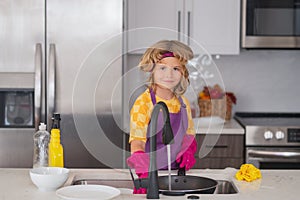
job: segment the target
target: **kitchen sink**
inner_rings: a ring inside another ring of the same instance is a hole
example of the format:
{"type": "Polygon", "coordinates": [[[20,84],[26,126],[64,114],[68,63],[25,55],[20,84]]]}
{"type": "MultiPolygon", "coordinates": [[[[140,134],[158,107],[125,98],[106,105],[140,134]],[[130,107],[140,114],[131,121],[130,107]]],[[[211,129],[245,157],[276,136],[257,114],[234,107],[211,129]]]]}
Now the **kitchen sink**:
{"type": "Polygon", "coordinates": [[[234,194],[238,193],[238,191],[234,184],[233,183],[233,182],[225,180],[217,180],[218,184],[216,189],[215,194],[234,194]]]}
{"type": "MultiPolygon", "coordinates": [[[[111,179],[80,179],[78,180],[74,180],[72,183],[72,185],[104,185],[111,186],[117,188],[127,188],[132,189],[133,187],[133,181],[131,180],[125,179],[127,180],[111,179]]],[[[217,180],[218,184],[214,193],[215,194],[235,194],[239,192],[233,183],[233,182],[226,180],[217,180]]]]}

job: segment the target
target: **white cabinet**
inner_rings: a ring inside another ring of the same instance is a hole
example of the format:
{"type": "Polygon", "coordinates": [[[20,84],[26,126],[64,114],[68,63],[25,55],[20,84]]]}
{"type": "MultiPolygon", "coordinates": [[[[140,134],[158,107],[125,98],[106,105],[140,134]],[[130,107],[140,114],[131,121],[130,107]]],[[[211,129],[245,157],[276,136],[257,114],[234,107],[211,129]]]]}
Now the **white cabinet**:
{"type": "Polygon", "coordinates": [[[240,0],[163,0],[126,0],[127,14],[126,26],[128,31],[126,36],[128,43],[127,50],[130,52],[141,53],[149,46],[162,39],[176,39],[188,44],[192,47],[195,53],[202,51],[198,44],[202,46],[211,54],[239,54],[240,0]]]}
{"type": "Polygon", "coordinates": [[[187,23],[190,23],[190,37],[204,46],[207,51],[212,54],[238,54],[240,46],[239,44],[240,22],[240,0],[193,0],[191,1],[186,1],[187,3],[186,9],[190,16],[190,21],[187,23]]]}
{"type": "Polygon", "coordinates": [[[141,53],[148,47],[158,41],[162,39],[179,39],[178,37],[180,30],[180,25],[181,21],[180,17],[183,7],[182,0],[127,0],[127,27],[128,31],[129,31],[127,35],[128,39],[128,48],[129,52],[133,51],[137,53],[141,53]]]}

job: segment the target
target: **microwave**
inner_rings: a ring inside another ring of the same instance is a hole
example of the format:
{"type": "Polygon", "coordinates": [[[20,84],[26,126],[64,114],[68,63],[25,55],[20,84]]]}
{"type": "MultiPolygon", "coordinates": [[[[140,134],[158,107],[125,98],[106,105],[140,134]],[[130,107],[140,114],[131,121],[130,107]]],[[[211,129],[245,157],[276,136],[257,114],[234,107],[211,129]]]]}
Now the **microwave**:
{"type": "Polygon", "coordinates": [[[243,48],[280,48],[284,49],[295,48],[300,48],[300,0],[243,0],[242,7],[242,34],[241,39],[243,48]]]}

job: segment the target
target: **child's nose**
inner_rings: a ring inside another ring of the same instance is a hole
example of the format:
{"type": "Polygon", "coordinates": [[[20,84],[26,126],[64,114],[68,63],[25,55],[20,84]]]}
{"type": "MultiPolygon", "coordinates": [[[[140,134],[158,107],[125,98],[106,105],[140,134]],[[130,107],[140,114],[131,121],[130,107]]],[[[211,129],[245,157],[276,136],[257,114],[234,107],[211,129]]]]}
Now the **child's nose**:
{"type": "Polygon", "coordinates": [[[166,71],[168,77],[172,77],[173,73],[173,70],[170,68],[169,67],[166,71]]]}

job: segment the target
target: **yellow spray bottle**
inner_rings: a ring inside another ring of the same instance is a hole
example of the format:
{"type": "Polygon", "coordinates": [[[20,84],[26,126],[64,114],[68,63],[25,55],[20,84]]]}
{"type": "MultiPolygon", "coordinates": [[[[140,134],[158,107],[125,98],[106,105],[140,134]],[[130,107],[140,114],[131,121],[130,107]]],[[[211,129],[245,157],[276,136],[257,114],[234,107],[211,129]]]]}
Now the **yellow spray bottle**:
{"type": "Polygon", "coordinates": [[[63,147],[60,142],[60,114],[54,113],[52,119],[52,123],[51,134],[50,139],[48,156],[49,160],[49,163],[48,163],[50,167],[64,167],[64,162],[63,147]]]}

